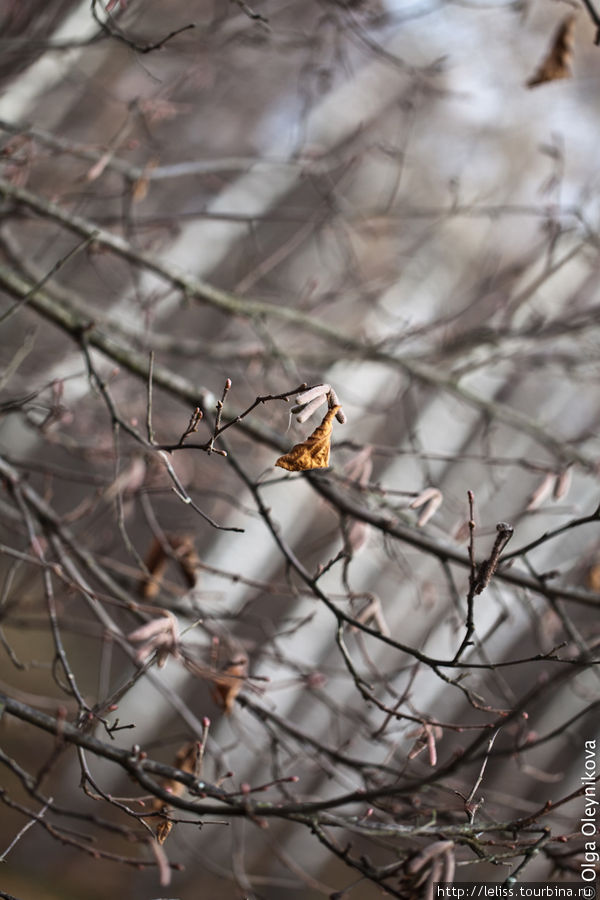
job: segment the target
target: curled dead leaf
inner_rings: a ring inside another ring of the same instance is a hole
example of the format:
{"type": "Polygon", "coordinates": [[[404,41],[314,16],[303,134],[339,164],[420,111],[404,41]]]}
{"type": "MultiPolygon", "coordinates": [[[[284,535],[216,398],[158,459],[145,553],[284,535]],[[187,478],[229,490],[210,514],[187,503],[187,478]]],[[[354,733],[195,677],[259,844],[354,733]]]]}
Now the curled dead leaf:
{"type": "Polygon", "coordinates": [[[156,838],[159,844],[162,845],[164,844],[167,838],[173,827],[173,822],[167,819],[164,819],[157,824],[156,831],[156,838]]]}
{"type": "Polygon", "coordinates": [[[586,581],[588,588],[595,592],[600,593],[600,564],[595,564],[587,571],[586,581]]]}
{"type": "Polygon", "coordinates": [[[294,446],[288,453],[278,458],[275,465],[291,471],[301,471],[329,467],[330,445],[333,419],[340,410],[340,406],[333,406],[326,414],[321,423],[310,436],[307,440],[294,446]]]}
{"type": "MultiPolygon", "coordinates": [[[[188,742],[179,749],[174,760],[174,766],[182,771],[192,774],[195,772],[198,753],[198,745],[194,742],[188,742]]],[[[147,821],[155,826],[155,833],[158,844],[163,846],[173,827],[173,822],[166,818],[161,819],[157,823],[154,817],[147,821]]],[[[185,787],[181,782],[170,779],[162,779],[161,784],[162,789],[175,796],[180,796],[184,793],[185,787]]],[[[166,816],[171,807],[160,798],[155,796],[151,804],[151,808],[154,813],[160,813],[166,816]]]]}
{"type": "Polygon", "coordinates": [[[147,195],[152,172],[158,165],[158,159],[150,159],[144,168],[142,174],[135,182],[132,189],[132,203],[138,203],[145,199],[147,195]]]}
{"type": "Polygon", "coordinates": [[[158,594],[170,560],[174,557],[178,564],[188,587],[193,587],[196,582],[197,567],[199,562],[192,537],[188,535],[166,535],[166,541],[173,552],[171,556],[163,543],[157,537],[152,542],[145,561],[146,566],[150,572],[150,576],[142,579],[139,585],[139,592],[146,599],[154,598],[158,594]]]}
{"type": "Polygon", "coordinates": [[[213,688],[212,693],[214,701],[223,709],[227,715],[231,715],[234,708],[235,700],[244,684],[247,675],[248,667],[248,660],[245,655],[237,657],[226,665],[220,673],[216,674],[213,679],[213,688]]]}
{"type": "Polygon", "coordinates": [[[549,50],[534,74],[527,82],[527,87],[531,88],[555,80],[571,77],[572,73],[571,65],[573,56],[574,38],[576,16],[571,13],[565,17],[559,26],[554,36],[549,50]]]}

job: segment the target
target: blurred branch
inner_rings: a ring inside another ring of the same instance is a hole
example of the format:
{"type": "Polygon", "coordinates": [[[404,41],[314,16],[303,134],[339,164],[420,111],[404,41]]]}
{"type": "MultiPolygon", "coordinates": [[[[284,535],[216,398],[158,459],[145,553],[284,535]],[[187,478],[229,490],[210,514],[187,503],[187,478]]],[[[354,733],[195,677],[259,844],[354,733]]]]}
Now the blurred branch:
{"type": "Polygon", "coordinates": [[[127,36],[116,24],[112,16],[108,12],[106,20],[100,17],[97,10],[98,0],[91,0],[91,11],[94,19],[106,35],[123,43],[129,47],[137,53],[146,54],[162,48],[174,37],[183,32],[192,29],[196,27],[194,23],[185,25],[170,32],[164,37],[157,41],[145,44],[139,44],[135,41],[127,36]]]}
{"type": "MultiPolygon", "coordinates": [[[[150,254],[136,249],[126,240],[96,227],[83,218],[68,213],[57,205],[0,179],[0,195],[26,206],[42,216],[58,222],[66,228],[86,238],[93,238],[94,243],[109,249],[125,259],[160,276],[187,296],[198,300],[229,316],[258,321],[271,318],[298,327],[344,351],[350,356],[386,364],[432,387],[443,390],[482,412],[488,417],[530,436],[550,451],[563,463],[576,463],[589,472],[596,472],[595,460],[564,440],[557,437],[546,427],[518,410],[501,403],[483,398],[437,368],[380,350],[376,344],[354,338],[317,318],[300,312],[294,308],[240,298],[184,274],[150,254]]],[[[3,268],[0,274],[0,283],[14,295],[22,297],[32,287],[19,286],[12,273],[3,268]]]]}
{"type": "Polygon", "coordinates": [[[583,4],[587,11],[592,22],[596,28],[596,33],[594,42],[597,46],[600,45],[600,16],[596,10],[591,0],[582,0],[583,4]]]}
{"type": "MultiPolygon", "coordinates": [[[[467,554],[416,529],[405,526],[391,518],[388,513],[381,513],[359,505],[335,487],[327,476],[307,473],[304,477],[341,512],[372,525],[380,530],[441,559],[456,563],[465,568],[471,568],[467,554]]],[[[79,342],[79,335],[83,332],[88,343],[145,381],[149,373],[148,356],[118,343],[110,335],[110,323],[104,325],[108,333],[98,328],[62,302],[58,303],[41,291],[36,291],[29,300],[29,305],[79,342]]],[[[207,412],[217,403],[214,395],[205,388],[193,385],[183,376],[155,363],[153,370],[153,383],[191,406],[197,406],[207,412]]],[[[285,451],[288,445],[277,432],[254,420],[238,420],[238,414],[234,413],[232,422],[239,422],[239,427],[251,437],[279,451],[285,451]]],[[[550,439],[557,447],[557,452],[570,461],[573,456],[586,470],[595,467],[595,462],[543,431],[543,439],[538,428],[528,418],[514,411],[517,418],[527,419],[529,433],[533,431],[543,444],[550,439]]],[[[544,591],[550,596],[597,608],[599,601],[595,593],[579,589],[556,587],[546,583],[544,591]]],[[[17,297],[27,296],[32,287],[5,267],[0,266],[0,285],[17,297]]],[[[539,583],[524,574],[500,568],[496,576],[505,582],[534,591],[539,590],[539,583]]],[[[507,407],[489,402],[486,406],[492,410],[506,413],[512,421],[512,411],[507,407]]],[[[596,519],[595,514],[577,523],[582,524],[596,519]]],[[[184,445],[179,449],[195,449],[193,444],[184,445]]],[[[536,545],[550,537],[536,539],[536,545]]],[[[168,445],[174,452],[179,445],[168,445]]],[[[512,552],[508,558],[518,555],[512,552]]]]}

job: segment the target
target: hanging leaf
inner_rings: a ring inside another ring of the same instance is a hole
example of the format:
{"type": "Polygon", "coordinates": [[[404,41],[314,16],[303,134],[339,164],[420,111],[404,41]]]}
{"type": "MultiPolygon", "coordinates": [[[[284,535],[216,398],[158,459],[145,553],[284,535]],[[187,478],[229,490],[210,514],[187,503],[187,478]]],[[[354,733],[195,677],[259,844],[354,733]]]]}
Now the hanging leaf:
{"type": "Polygon", "coordinates": [[[162,845],[164,844],[167,838],[173,827],[173,822],[167,819],[165,819],[158,823],[156,827],[156,837],[159,844],[162,845]]]}
{"type": "Polygon", "coordinates": [[[600,594],[600,564],[594,564],[588,571],[586,577],[587,587],[596,592],[600,594]]]}
{"type": "Polygon", "coordinates": [[[214,684],[212,693],[214,701],[224,710],[227,715],[231,715],[234,708],[235,700],[244,684],[248,671],[248,659],[246,655],[241,655],[229,662],[220,673],[214,676],[214,684]]]}
{"type": "Polygon", "coordinates": [[[319,468],[326,468],[329,464],[331,432],[333,419],[342,407],[334,406],[326,414],[322,422],[309,437],[306,441],[295,445],[289,453],[282,456],[276,461],[275,465],[291,471],[301,471],[319,468]]]}
{"type": "Polygon", "coordinates": [[[150,577],[144,577],[139,584],[139,592],[145,599],[152,599],[158,595],[170,560],[175,560],[179,565],[188,587],[192,587],[196,584],[199,560],[195,550],[193,538],[187,534],[165,535],[164,540],[154,539],[145,560],[146,566],[150,573],[150,577]],[[173,552],[170,556],[168,552],[169,546],[173,552]]]}
{"type": "Polygon", "coordinates": [[[532,77],[527,83],[527,87],[531,88],[550,81],[571,77],[572,73],[571,65],[573,54],[575,24],[576,18],[574,14],[569,14],[560,24],[555,34],[549,51],[532,77]]]}
{"type": "MultiPolygon", "coordinates": [[[[155,816],[148,819],[149,824],[154,825],[156,838],[160,846],[164,844],[173,827],[173,822],[166,818],[171,808],[163,799],[155,797],[150,805],[153,812],[161,813],[165,818],[157,820],[155,816]]],[[[198,751],[198,742],[188,742],[180,748],[174,759],[174,767],[191,774],[195,773],[198,751]]],[[[161,783],[163,790],[178,797],[184,795],[185,787],[181,782],[170,779],[163,779],[161,783]]]]}

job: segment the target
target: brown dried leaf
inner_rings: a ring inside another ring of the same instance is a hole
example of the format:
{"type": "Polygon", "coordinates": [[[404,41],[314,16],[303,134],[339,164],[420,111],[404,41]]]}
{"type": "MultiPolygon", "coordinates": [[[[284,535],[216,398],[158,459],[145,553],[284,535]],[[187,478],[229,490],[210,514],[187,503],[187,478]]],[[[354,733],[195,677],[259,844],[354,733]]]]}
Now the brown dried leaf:
{"type": "Polygon", "coordinates": [[[241,689],[247,676],[248,660],[246,656],[239,656],[227,664],[219,674],[215,674],[212,695],[215,702],[224,710],[227,715],[231,715],[234,707],[235,700],[241,689]]]}
{"type": "MultiPolygon", "coordinates": [[[[139,592],[145,599],[151,599],[157,596],[169,562],[170,558],[163,543],[155,537],[150,547],[145,563],[152,577],[141,579],[139,586],[139,592]]],[[[173,551],[188,586],[193,587],[196,582],[196,572],[198,561],[198,557],[195,550],[193,539],[188,535],[167,535],[166,540],[173,551]]]]}
{"type": "Polygon", "coordinates": [[[534,74],[527,82],[527,87],[531,88],[550,81],[571,77],[572,73],[571,65],[573,56],[574,36],[576,16],[571,13],[565,17],[559,26],[553,38],[549,51],[534,74]]]}
{"type": "MultiPolygon", "coordinates": [[[[181,747],[175,756],[173,764],[176,768],[188,773],[193,774],[195,770],[197,750],[197,744],[193,742],[188,742],[181,747]]],[[[184,793],[185,787],[181,782],[171,779],[164,779],[160,782],[162,788],[175,796],[180,796],[184,793]]],[[[159,811],[169,807],[161,798],[155,797],[152,802],[152,811],[159,811]]]]}
{"type": "MultiPolygon", "coordinates": [[[[188,742],[181,747],[174,758],[174,766],[184,772],[194,773],[196,769],[197,747],[196,742],[188,742]]],[[[155,832],[158,843],[162,846],[165,842],[173,826],[172,822],[167,819],[162,819],[155,826],[155,832]]],[[[164,790],[176,796],[180,796],[185,792],[185,787],[181,782],[170,779],[162,779],[161,786],[164,790]]],[[[171,807],[159,797],[154,797],[151,804],[152,811],[167,814],[171,807]]],[[[149,823],[154,825],[155,820],[150,818],[149,823]]]]}
{"type": "Polygon", "coordinates": [[[589,570],[586,577],[587,585],[591,590],[595,592],[600,593],[600,563],[592,566],[589,570]]]}
{"type": "Polygon", "coordinates": [[[142,579],[139,584],[139,592],[144,598],[148,599],[153,598],[157,595],[168,564],[168,556],[161,542],[156,537],[151,545],[145,560],[146,566],[151,573],[151,577],[142,579]]]}
{"type": "Polygon", "coordinates": [[[289,453],[282,456],[276,461],[275,465],[291,471],[301,471],[319,468],[325,468],[329,465],[331,433],[333,419],[340,409],[338,405],[327,412],[322,422],[309,437],[306,441],[295,445],[289,453]]]}
{"type": "Polygon", "coordinates": [[[188,535],[170,537],[169,541],[175,553],[180,569],[188,587],[194,587],[197,580],[197,572],[199,564],[199,558],[195,549],[193,538],[188,535]]]}
{"type": "Polygon", "coordinates": [[[146,198],[148,192],[151,175],[153,170],[158,166],[158,159],[150,159],[144,168],[142,174],[134,183],[131,196],[134,204],[140,202],[146,198]]]}
{"type": "Polygon", "coordinates": [[[166,819],[159,822],[156,828],[156,836],[158,843],[162,846],[165,842],[169,834],[173,827],[173,823],[169,820],[166,819]]]}

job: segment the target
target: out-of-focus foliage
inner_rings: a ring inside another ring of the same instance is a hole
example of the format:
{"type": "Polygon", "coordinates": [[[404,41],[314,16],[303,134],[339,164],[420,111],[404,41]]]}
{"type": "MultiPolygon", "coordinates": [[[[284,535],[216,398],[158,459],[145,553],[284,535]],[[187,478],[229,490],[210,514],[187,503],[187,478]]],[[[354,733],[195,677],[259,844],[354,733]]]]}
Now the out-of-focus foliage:
{"type": "Polygon", "coordinates": [[[0,753],[2,890],[23,898],[176,898],[431,897],[435,881],[583,880],[592,869],[580,825],[596,776],[600,487],[598,482],[599,216],[596,12],[592,3],[276,2],[152,0],[29,2],[0,9],[0,392],[0,753]]]}

